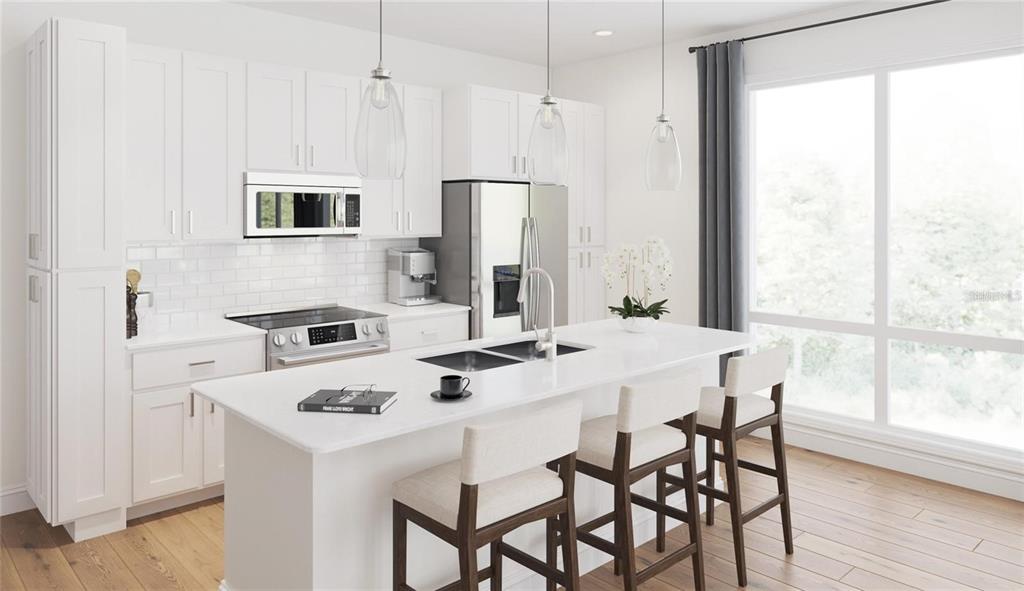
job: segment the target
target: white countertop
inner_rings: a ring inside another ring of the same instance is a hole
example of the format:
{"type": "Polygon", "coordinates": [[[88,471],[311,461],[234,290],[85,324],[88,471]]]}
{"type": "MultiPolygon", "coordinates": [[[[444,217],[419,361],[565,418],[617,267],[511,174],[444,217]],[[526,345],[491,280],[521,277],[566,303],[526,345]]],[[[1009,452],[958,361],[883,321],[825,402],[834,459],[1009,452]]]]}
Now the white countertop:
{"type": "Polygon", "coordinates": [[[458,372],[416,360],[422,357],[521,340],[523,336],[483,339],[395,352],[273,372],[232,377],[191,384],[194,391],[270,433],[310,453],[328,453],[592,387],[671,368],[697,359],[750,347],[753,343],[751,335],[661,322],[654,325],[648,334],[625,333],[614,319],[559,328],[556,333],[560,343],[590,346],[589,350],[560,356],[553,362],[538,360],[470,373],[472,397],[455,403],[441,403],[429,398],[441,376],[458,372]],[[375,383],[378,389],[398,391],[399,400],[382,415],[345,415],[297,412],[296,403],[317,390],[361,383],[375,383]]]}
{"type": "Polygon", "coordinates": [[[261,336],[266,334],[265,330],[237,322],[225,319],[212,319],[203,322],[198,326],[187,328],[181,328],[140,332],[139,336],[126,340],[126,350],[133,352],[146,349],[202,343],[240,338],[261,336]]]}
{"type": "Polygon", "coordinates": [[[472,309],[467,306],[441,302],[432,304],[417,306],[402,306],[385,302],[375,304],[359,305],[359,309],[388,315],[389,322],[400,322],[404,320],[410,320],[438,316],[450,315],[467,312],[472,309]]]}

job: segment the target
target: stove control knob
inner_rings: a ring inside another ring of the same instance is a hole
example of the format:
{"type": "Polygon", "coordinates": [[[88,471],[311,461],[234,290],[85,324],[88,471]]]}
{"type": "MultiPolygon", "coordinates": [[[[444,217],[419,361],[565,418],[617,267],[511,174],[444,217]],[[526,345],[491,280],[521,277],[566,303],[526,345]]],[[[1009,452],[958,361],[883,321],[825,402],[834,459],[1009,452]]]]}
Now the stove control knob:
{"type": "Polygon", "coordinates": [[[385,321],[378,321],[376,328],[378,333],[384,335],[382,334],[386,334],[386,326],[384,322],[385,321]]]}
{"type": "Polygon", "coordinates": [[[293,344],[298,345],[302,343],[303,339],[302,334],[298,332],[296,332],[291,335],[290,339],[293,344]]]}
{"type": "Polygon", "coordinates": [[[273,337],[273,341],[274,345],[278,347],[283,347],[286,342],[286,337],[282,334],[278,334],[273,337]]]}
{"type": "Polygon", "coordinates": [[[369,325],[367,324],[363,324],[361,329],[363,334],[367,336],[371,335],[371,330],[369,325]]]}

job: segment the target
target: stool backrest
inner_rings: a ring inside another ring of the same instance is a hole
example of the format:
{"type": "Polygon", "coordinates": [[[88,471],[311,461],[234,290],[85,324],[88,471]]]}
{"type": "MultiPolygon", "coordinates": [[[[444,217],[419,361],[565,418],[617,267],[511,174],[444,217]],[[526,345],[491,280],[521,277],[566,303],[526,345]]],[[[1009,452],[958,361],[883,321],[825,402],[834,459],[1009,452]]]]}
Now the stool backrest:
{"type": "Polygon", "coordinates": [[[464,433],[461,470],[461,480],[463,484],[475,485],[544,465],[548,462],[576,452],[578,448],[582,405],[581,401],[572,401],[541,409],[527,417],[466,427],[464,433]]]}
{"type": "Polygon", "coordinates": [[[771,387],[784,382],[788,364],[789,350],[784,347],[776,347],[753,354],[740,357],[731,357],[728,362],[724,388],[726,396],[735,396],[751,393],[771,387]]]}
{"type": "Polygon", "coordinates": [[[701,385],[700,371],[695,369],[687,372],[678,378],[663,381],[621,386],[617,419],[617,431],[624,433],[631,433],[683,417],[698,410],[701,385]]]}

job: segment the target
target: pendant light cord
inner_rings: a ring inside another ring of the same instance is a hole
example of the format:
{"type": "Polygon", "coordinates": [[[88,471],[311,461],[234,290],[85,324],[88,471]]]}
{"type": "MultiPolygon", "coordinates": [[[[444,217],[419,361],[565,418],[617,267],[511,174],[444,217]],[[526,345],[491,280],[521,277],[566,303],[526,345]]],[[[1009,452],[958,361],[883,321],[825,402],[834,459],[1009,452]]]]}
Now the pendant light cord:
{"type": "Polygon", "coordinates": [[[382,67],[382,51],[383,43],[382,39],[383,35],[382,19],[383,7],[383,0],[379,0],[379,58],[378,67],[382,67]]]}
{"type": "Polygon", "coordinates": [[[547,95],[551,96],[551,77],[550,54],[550,0],[547,0],[547,43],[546,50],[547,54],[546,58],[547,72],[547,95]]]}
{"type": "Polygon", "coordinates": [[[661,71],[661,115],[664,115],[665,110],[664,105],[665,107],[665,0],[662,0],[661,5],[662,10],[661,19],[661,71]]]}

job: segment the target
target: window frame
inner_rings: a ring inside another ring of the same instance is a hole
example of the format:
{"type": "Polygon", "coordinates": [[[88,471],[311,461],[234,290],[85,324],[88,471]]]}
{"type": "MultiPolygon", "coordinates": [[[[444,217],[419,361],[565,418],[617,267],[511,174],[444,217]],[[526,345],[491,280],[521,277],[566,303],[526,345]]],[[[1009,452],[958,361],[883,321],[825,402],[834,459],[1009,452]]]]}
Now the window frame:
{"type": "Polygon", "coordinates": [[[746,120],[747,139],[748,206],[748,317],[749,323],[870,337],[874,340],[874,417],[872,421],[796,406],[787,409],[787,416],[809,426],[829,428],[848,433],[867,431],[913,441],[922,449],[949,456],[958,454],[954,449],[994,458],[1021,458],[1021,450],[949,436],[892,424],[889,409],[891,390],[889,354],[892,341],[900,341],[1024,355],[1024,339],[895,326],[890,324],[889,262],[890,196],[890,77],[895,72],[1015,55],[1024,55],[1024,46],[1007,49],[991,50],[943,58],[848,70],[833,73],[746,84],[744,89],[749,107],[746,120]],[[871,75],[874,82],[874,301],[872,322],[860,322],[769,312],[757,309],[757,211],[756,92],[771,89],[871,75]]]}

